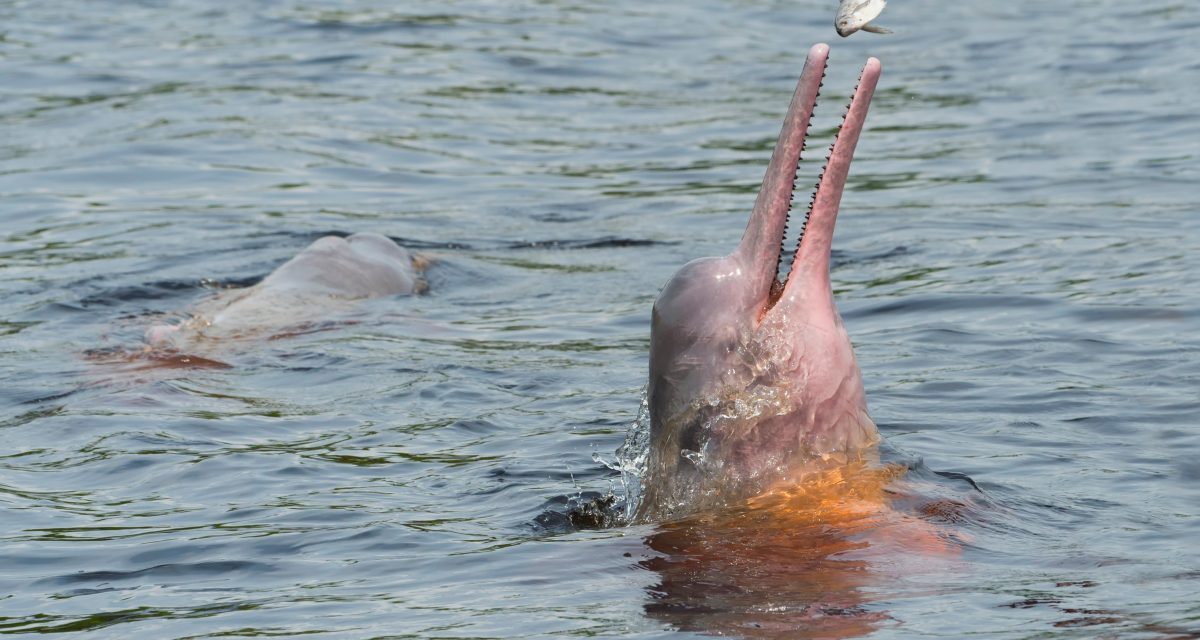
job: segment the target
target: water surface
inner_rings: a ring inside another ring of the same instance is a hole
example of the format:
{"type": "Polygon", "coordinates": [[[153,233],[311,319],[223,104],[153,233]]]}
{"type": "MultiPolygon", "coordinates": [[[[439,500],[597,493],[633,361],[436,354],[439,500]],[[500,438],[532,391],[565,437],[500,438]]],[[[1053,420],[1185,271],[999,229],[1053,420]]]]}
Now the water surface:
{"type": "Polygon", "coordinates": [[[760,637],[1200,638],[1200,242],[1197,6],[1189,2],[1018,1],[999,6],[914,0],[892,3],[881,19],[896,35],[836,38],[832,2],[747,0],[735,2],[285,2],[0,2],[0,634],[98,631],[104,637],[683,637],[715,633],[760,637]],[[645,379],[650,307],[662,283],[686,260],[729,252],[739,238],[805,54],[817,40],[834,46],[803,184],[810,184],[864,59],[878,55],[885,70],[842,204],[832,277],[890,459],[908,464],[921,494],[968,506],[940,514],[896,508],[941,529],[958,549],[932,564],[912,562],[906,549],[856,559],[835,535],[828,548],[789,548],[789,537],[723,537],[651,526],[571,529],[565,503],[623,490],[619,476],[592,456],[611,459],[636,415],[645,379]],[[434,258],[428,295],[367,301],[313,332],[234,349],[225,368],[136,371],[98,364],[86,354],[136,349],[148,323],[181,314],[220,287],[250,285],[322,234],[380,231],[434,258]]]}

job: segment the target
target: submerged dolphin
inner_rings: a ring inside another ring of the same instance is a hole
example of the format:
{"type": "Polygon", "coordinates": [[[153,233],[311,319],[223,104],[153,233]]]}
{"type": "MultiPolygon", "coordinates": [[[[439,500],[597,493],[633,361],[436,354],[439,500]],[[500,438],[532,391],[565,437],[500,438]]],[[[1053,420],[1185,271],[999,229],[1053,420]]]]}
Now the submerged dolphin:
{"type": "Polygon", "coordinates": [[[653,305],[648,392],[650,419],[649,457],[642,481],[643,495],[634,519],[641,521],[671,518],[755,496],[778,484],[871,456],[880,437],[868,413],[862,380],[847,333],[835,308],[829,273],[832,234],[851,159],[882,67],[876,58],[868,59],[815,194],[789,274],[782,283],[777,278],[798,164],[830,49],[820,43],[811,48],[744,235],[738,247],[728,257],[696,259],[678,270],[653,305]]]}
{"type": "Polygon", "coordinates": [[[327,236],[319,239],[251,287],[223,292],[199,304],[186,321],[175,325],[157,324],[146,331],[145,340],[151,349],[211,352],[213,346],[239,338],[270,337],[304,330],[305,326],[325,319],[352,300],[419,292],[423,284],[419,271],[424,262],[388,238],[377,233],[357,233],[346,238],[327,236]]]}

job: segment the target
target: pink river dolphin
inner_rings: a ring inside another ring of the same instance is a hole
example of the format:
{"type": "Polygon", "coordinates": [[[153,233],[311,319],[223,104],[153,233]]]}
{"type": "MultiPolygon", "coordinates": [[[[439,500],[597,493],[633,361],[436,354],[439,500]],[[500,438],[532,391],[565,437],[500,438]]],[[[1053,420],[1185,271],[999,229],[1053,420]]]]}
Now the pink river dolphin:
{"type": "Polygon", "coordinates": [[[853,464],[875,455],[879,434],[868,412],[863,384],[850,341],[834,303],[829,274],[832,235],[851,161],[882,66],[876,58],[868,59],[814,195],[789,274],[781,282],[778,277],[797,167],[827,62],[829,47],[822,43],[811,47],[745,232],[737,248],[726,257],[697,259],[683,266],[668,283],[653,306],[648,389],[651,446],[642,479],[643,490],[635,521],[656,521],[682,517],[709,508],[727,506],[838,466],[853,464]]]}
{"type": "Polygon", "coordinates": [[[251,287],[224,291],[197,304],[185,321],[177,324],[155,324],[146,331],[147,354],[144,358],[166,366],[228,366],[217,357],[233,349],[232,344],[255,338],[270,338],[308,331],[314,324],[321,323],[354,300],[420,292],[424,285],[420,274],[425,262],[383,235],[372,233],[357,233],[346,238],[327,236],[319,239],[251,287]]]}

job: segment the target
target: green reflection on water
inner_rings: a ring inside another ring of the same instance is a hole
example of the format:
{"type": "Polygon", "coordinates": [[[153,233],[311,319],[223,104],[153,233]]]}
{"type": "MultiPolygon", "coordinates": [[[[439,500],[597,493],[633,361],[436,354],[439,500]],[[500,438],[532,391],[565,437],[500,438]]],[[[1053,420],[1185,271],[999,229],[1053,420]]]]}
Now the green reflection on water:
{"type": "Polygon", "coordinates": [[[482,256],[481,260],[518,268],[539,271],[556,271],[568,273],[588,273],[617,271],[614,267],[598,265],[569,265],[540,262],[524,259],[493,256],[482,256]]]}
{"type": "MultiPolygon", "coordinates": [[[[256,610],[261,607],[263,603],[251,602],[238,602],[204,605],[188,608],[166,608],[144,607],[96,613],[77,618],[42,614],[35,614],[21,618],[0,618],[0,633],[59,633],[79,631],[92,631],[119,624],[152,619],[178,619],[211,617],[232,612],[256,610]]],[[[298,635],[304,632],[289,632],[289,635],[298,635]]]]}

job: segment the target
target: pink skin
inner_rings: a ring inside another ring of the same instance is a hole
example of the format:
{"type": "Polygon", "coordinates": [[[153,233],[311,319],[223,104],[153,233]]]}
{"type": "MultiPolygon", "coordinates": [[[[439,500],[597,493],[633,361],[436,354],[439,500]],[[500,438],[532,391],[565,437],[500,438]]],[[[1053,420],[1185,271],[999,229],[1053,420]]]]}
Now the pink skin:
{"type": "Polygon", "coordinates": [[[818,43],[810,51],[742,241],[730,256],[693,260],[677,272],[656,301],[652,320],[649,390],[650,448],[637,521],[670,519],[756,495],[783,481],[799,481],[808,473],[872,454],[880,437],[868,413],[861,377],[849,338],[836,309],[830,283],[829,266],[832,235],[851,160],[881,70],[878,59],[869,59],[820,181],[790,275],[783,284],[776,279],[800,155],[828,57],[829,46],[818,43]]]}
{"type": "Polygon", "coordinates": [[[188,321],[178,325],[155,324],[145,332],[145,341],[153,349],[197,349],[204,343],[219,343],[230,338],[269,337],[287,333],[289,329],[326,319],[351,300],[418,292],[422,286],[418,270],[421,262],[385,236],[372,233],[358,233],[346,238],[331,236],[320,238],[251,288],[223,292],[199,304],[188,321]]]}

